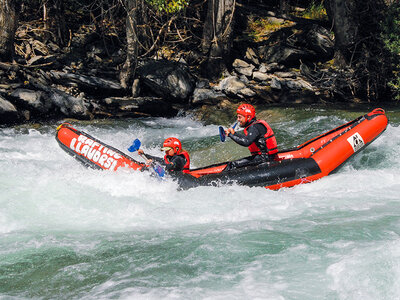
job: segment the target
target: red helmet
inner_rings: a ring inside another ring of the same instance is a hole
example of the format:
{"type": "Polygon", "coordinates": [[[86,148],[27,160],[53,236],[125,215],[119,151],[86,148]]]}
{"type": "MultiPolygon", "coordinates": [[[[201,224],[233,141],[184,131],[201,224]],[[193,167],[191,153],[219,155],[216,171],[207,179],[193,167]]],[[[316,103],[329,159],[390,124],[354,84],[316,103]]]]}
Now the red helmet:
{"type": "Polygon", "coordinates": [[[237,109],[236,113],[242,115],[248,119],[247,117],[251,117],[249,118],[252,119],[255,117],[255,110],[253,106],[249,104],[241,104],[237,109]]]}
{"type": "Polygon", "coordinates": [[[179,139],[173,137],[169,137],[164,141],[163,146],[161,149],[163,151],[170,150],[168,149],[173,149],[175,153],[180,153],[182,149],[182,145],[179,139]]]}

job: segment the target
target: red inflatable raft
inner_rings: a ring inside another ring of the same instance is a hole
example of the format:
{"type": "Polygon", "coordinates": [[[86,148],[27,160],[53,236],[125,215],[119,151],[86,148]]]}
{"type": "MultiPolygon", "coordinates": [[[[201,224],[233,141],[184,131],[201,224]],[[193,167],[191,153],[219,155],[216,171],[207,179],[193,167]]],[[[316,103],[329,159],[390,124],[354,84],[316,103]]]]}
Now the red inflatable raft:
{"type": "MultiPolygon", "coordinates": [[[[289,187],[299,184],[313,181],[323,177],[335,171],[352,156],[360,151],[379,136],[387,128],[388,120],[383,109],[378,108],[369,113],[314,138],[293,149],[278,152],[279,160],[259,165],[224,171],[228,162],[213,165],[196,169],[192,169],[187,173],[181,173],[172,175],[178,180],[180,186],[185,189],[200,186],[234,184],[238,184],[250,186],[263,186],[270,189],[278,189],[284,187],[289,187]]],[[[137,170],[143,170],[146,166],[120,151],[107,145],[85,133],[77,130],[67,123],[63,123],[57,129],[56,140],[63,149],[89,167],[114,171],[121,167],[127,167],[137,170]]]]}

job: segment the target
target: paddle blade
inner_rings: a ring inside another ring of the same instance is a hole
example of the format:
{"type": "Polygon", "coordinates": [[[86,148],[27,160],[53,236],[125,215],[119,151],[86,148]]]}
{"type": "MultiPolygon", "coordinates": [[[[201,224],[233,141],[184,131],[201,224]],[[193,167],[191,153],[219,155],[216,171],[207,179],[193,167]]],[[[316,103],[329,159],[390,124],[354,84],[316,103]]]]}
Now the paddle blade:
{"type": "Polygon", "coordinates": [[[156,164],[153,168],[156,174],[160,177],[164,177],[165,173],[165,171],[161,166],[157,164],[157,166],[156,164]]]}
{"type": "Polygon", "coordinates": [[[226,138],[226,135],[224,130],[222,126],[219,126],[219,133],[221,142],[224,142],[226,138]]]}
{"type": "Polygon", "coordinates": [[[128,149],[128,151],[133,152],[137,151],[137,149],[138,151],[141,145],[141,143],[139,139],[135,139],[133,142],[133,143],[128,149]]]}

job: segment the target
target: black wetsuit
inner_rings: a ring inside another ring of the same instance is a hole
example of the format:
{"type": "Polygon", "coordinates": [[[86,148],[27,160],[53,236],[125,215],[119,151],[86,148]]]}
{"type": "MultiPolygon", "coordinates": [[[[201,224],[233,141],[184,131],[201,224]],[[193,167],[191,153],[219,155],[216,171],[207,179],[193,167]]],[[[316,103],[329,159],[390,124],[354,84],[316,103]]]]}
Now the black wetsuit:
{"type": "MultiPolygon", "coordinates": [[[[253,119],[246,123],[244,127],[247,128],[247,135],[240,133],[235,132],[235,134],[229,133],[229,137],[238,144],[242,146],[249,147],[253,143],[259,140],[263,140],[264,136],[267,132],[267,128],[263,125],[259,123],[255,123],[257,118],[253,118],[253,119]]],[[[230,170],[243,167],[252,165],[256,165],[273,160],[274,156],[271,157],[267,154],[262,154],[260,155],[253,155],[236,160],[229,163],[225,170],[230,170]]],[[[258,146],[264,146],[262,142],[258,146]]]]}
{"type": "Polygon", "coordinates": [[[163,158],[158,157],[150,155],[146,155],[147,158],[152,160],[163,165],[167,171],[182,171],[186,163],[186,158],[182,155],[167,156],[168,160],[170,163],[167,164],[163,158]]]}

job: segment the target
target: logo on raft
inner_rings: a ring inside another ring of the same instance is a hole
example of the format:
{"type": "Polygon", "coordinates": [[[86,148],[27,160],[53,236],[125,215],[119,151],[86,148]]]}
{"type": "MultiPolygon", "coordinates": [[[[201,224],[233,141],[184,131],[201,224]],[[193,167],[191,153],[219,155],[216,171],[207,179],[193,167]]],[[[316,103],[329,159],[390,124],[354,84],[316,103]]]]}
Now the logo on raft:
{"type": "Polygon", "coordinates": [[[347,140],[352,147],[354,152],[356,152],[362,148],[365,144],[360,134],[357,132],[347,139],[347,140]]]}
{"type": "Polygon", "coordinates": [[[115,170],[116,164],[117,166],[118,160],[123,157],[116,152],[87,137],[83,135],[79,135],[79,137],[72,139],[69,147],[78,154],[82,155],[91,161],[99,165],[104,169],[111,170],[115,170]]]}

